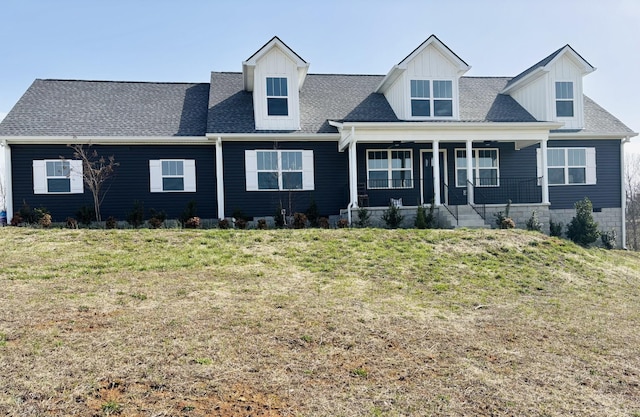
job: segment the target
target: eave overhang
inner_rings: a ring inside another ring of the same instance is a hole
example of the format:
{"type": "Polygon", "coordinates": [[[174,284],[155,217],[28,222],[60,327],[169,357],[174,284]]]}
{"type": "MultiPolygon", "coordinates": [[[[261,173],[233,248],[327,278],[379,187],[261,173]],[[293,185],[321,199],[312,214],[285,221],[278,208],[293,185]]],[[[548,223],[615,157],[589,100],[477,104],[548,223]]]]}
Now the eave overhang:
{"type": "Polygon", "coordinates": [[[29,145],[46,144],[54,144],[58,145],[75,144],[116,145],[164,145],[207,144],[209,140],[204,136],[149,136],[141,137],[119,136],[0,136],[0,142],[8,144],[25,144],[29,145]]]}

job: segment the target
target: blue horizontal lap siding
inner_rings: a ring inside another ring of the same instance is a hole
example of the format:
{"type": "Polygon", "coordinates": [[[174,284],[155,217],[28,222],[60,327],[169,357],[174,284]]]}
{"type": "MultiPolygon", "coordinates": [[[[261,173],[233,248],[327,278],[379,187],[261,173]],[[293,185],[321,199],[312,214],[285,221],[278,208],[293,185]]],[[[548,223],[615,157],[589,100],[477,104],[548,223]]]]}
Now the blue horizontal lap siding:
{"type": "Polygon", "coordinates": [[[225,190],[225,216],[232,216],[235,211],[240,210],[245,216],[254,217],[273,216],[281,205],[288,211],[304,212],[309,208],[312,198],[316,203],[321,216],[338,215],[341,208],[347,208],[349,195],[348,188],[348,156],[346,152],[338,152],[337,142],[223,142],[223,159],[225,190]],[[257,150],[255,149],[304,150],[312,150],[314,159],[314,191],[246,191],[245,156],[245,150],[257,150]]]}
{"type": "MultiPolygon", "coordinates": [[[[145,218],[149,217],[150,209],[165,211],[169,219],[179,218],[190,200],[195,200],[197,204],[197,215],[202,218],[217,218],[215,167],[215,148],[211,146],[180,145],[170,146],[166,145],[156,146],[143,145],[119,146],[94,145],[89,149],[97,151],[98,155],[108,157],[113,155],[116,162],[120,164],[116,169],[115,176],[106,183],[108,190],[101,207],[102,220],[114,215],[118,220],[125,220],[128,213],[132,211],[135,199],[142,202],[145,209],[145,218]],[[196,192],[150,193],[149,164],[150,159],[194,159],[196,167],[196,192]]],[[[54,221],[63,221],[67,217],[76,217],[76,212],[83,206],[93,207],[92,193],[86,187],[83,194],[33,194],[33,160],[68,158],[73,160],[73,151],[64,145],[12,145],[13,206],[15,212],[19,211],[25,201],[31,208],[45,207],[50,211],[54,221]]]]}
{"type": "Polygon", "coordinates": [[[588,197],[592,202],[594,209],[603,208],[620,208],[622,196],[621,191],[620,152],[620,140],[609,140],[559,141],[555,140],[548,143],[548,147],[596,147],[596,185],[573,185],[549,186],[549,195],[552,209],[573,209],[576,202],[588,197]]]}

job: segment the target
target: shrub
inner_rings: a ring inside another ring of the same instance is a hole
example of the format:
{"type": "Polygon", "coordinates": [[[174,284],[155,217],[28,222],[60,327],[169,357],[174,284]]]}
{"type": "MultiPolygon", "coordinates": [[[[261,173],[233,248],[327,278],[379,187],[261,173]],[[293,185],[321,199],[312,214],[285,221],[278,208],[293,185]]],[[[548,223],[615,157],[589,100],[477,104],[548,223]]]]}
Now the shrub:
{"type": "Polygon", "coordinates": [[[77,220],[71,217],[67,217],[65,220],[65,226],[70,229],[78,229],[78,224],[77,220]]]}
{"type": "Polygon", "coordinates": [[[10,222],[11,225],[14,226],[19,226],[24,221],[22,217],[19,213],[15,213],[10,222]]]}
{"type": "Polygon", "coordinates": [[[382,218],[388,228],[395,229],[399,227],[405,217],[400,213],[400,208],[394,204],[390,204],[387,210],[383,211],[382,218]]]}
{"type": "Polygon", "coordinates": [[[197,217],[196,212],[197,205],[195,201],[196,200],[192,200],[187,203],[187,205],[185,209],[178,219],[181,224],[183,227],[187,227],[186,225],[187,221],[193,218],[197,217]]]}
{"type": "Polygon", "coordinates": [[[537,212],[534,210],[531,215],[531,217],[527,220],[526,225],[526,229],[530,231],[536,231],[540,232],[542,229],[543,224],[540,222],[537,216],[537,212]]]}
{"type": "Polygon", "coordinates": [[[89,206],[83,205],[76,212],[76,217],[80,223],[86,226],[90,226],[91,222],[95,220],[95,209],[89,206]]]}
{"type": "Polygon", "coordinates": [[[285,223],[285,218],[282,205],[280,205],[277,209],[277,210],[274,216],[274,219],[276,227],[280,228],[284,227],[285,223]]]}
{"type": "Polygon", "coordinates": [[[617,236],[616,232],[613,228],[611,231],[607,232],[602,232],[601,235],[601,241],[603,245],[606,249],[613,249],[617,247],[616,240],[617,236]]]}
{"type": "Polygon", "coordinates": [[[317,204],[314,199],[311,199],[310,205],[306,212],[305,213],[306,217],[308,220],[311,227],[318,227],[319,225],[319,219],[320,217],[318,208],[317,204]]]}
{"type": "Polygon", "coordinates": [[[266,220],[264,219],[259,219],[257,222],[257,229],[262,230],[266,230],[268,229],[268,225],[266,220]]]}
{"type": "Polygon", "coordinates": [[[365,207],[359,207],[357,212],[358,218],[358,219],[355,223],[356,226],[362,228],[370,227],[371,223],[371,214],[367,208],[365,207]]]}
{"type": "Polygon", "coordinates": [[[117,219],[113,216],[109,216],[106,220],[105,225],[107,229],[115,229],[117,226],[117,219]]]}
{"type": "Polygon", "coordinates": [[[567,227],[567,236],[574,242],[582,246],[586,247],[597,240],[600,235],[598,229],[598,225],[594,220],[592,214],[593,207],[591,202],[586,196],[584,199],[575,203],[576,214],[567,227]]]}
{"type": "Polygon", "coordinates": [[[349,225],[349,223],[347,219],[342,218],[338,220],[336,226],[339,228],[347,228],[349,225]]]}
{"type": "Polygon", "coordinates": [[[293,228],[298,229],[302,229],[306,227],[307,220],[307,216],[305,214],[301,213],[294,213],[293,220],[293,228]]]}
{"type": "Polygon", "coordinates": [[[151,208],[150,212],[151,216],[149,220],[149,224],[150,224],[152,228],[156,229],[162,227],[163,224],[167,217],[165,212],[161,210],[162,211],[157,211],[151,208]]]}
{"type": "MultiPolygon", "coordinates": [[[[218,228],[221,229],[229,229],[230,227],[230,223],[228,219],[224,218],[225,219],[219,219],[218,222],[218,228]]],[[[199,221],[200,219],[196,217],[192,218],[187,221],[187,225],[186,227],[196,228],[198,226],[190,227],[192,226],[188,226],[190,220],[191,221],[193,219],[198,219],[198,224],[199,226],[199,221]]]]}
{"type": "Polygon", "coordinates": [[[248,223],[246,219],[241,217],[237,218],[235,218],[235,220],[234,224],[237,229],[241,229],[243,230],[247,228],[248,223]]]}
{"type": "Polygon", "coordinates": [[[326,229],[330,228],[330,226],[329,219],[326,217],[320,217],[318,220],[318,226],[321,228],[326,229]]]}
{"type": "Polygon", "coordinates": [[[52,222],[52,218],[50,214],[48,213],[46,213],[42,215],[38,221],[38,224],[44,228],[48,228],[51,226],[52,222]]]}
{"type": "Polygon", "coordinates": [[[26,223],[31,224],[36,222],[36,218],[34,212],[31,208],[27,203],[26,200],[23,200],[23,204],[18,213],[19,216],[21,220],[19,223],[26,223]]]}
{"type": "Polygon", "coordinates": [[[139,228],[143,224],[144,220],[144,208],[143,203],[135,199],[132,211],[127,214],[126,220],[129,224],[135,228],[139,228]]]}
{"type": "Polygon", "coordinates": [[[417,229],[426,229],[427,227],[427,218],[425,206],[419,205],[417,209],[416,216],[414,224],[417,229]]]}
{"type": "Polygon", "coordinates": [[[550,231],[550,235],[556,237],[562,237],[563,226],[564,226],[562,222],[555,223],[551,219],[549,223],[550,231]]]}
{"type": "Polygon", "coordinates": [[[515,223],[509,216],[511,201],[509,198],[504,212],[500,211],[495,213],[494,216],[496,219],[496,225],[501,229],[508,229],[515,228],[515,223]]]}

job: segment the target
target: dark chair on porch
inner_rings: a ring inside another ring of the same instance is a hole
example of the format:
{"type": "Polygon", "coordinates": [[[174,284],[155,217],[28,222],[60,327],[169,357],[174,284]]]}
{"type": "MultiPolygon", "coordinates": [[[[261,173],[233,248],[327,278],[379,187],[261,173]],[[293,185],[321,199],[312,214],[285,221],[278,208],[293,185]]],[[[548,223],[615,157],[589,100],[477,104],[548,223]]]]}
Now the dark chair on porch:
{"type": "Polygon", "coordinates": [[[358,206],[361,207],[368,207],[369,205],[369,198],[366,185],[365,183],[359,183],[357,189],[357,196],[358,206]]]}

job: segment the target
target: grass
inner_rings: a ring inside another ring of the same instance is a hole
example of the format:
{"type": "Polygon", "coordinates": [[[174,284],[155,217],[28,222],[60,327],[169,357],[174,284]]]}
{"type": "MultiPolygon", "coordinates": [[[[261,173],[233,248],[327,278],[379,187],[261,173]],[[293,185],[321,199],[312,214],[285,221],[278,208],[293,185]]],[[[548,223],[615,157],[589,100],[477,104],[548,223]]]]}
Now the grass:
{"type": "Polygon", "coordinates": [[[580,248],[570,242],[526,231],[412,230],[349,229],[333,230],[46,230],[1,228],[0,299],[0,414],[30,416],[54,415],[317,416],[419,416],[435,415],[620,416],[640,415],[640,257],[639,253],[580,248]]]}

